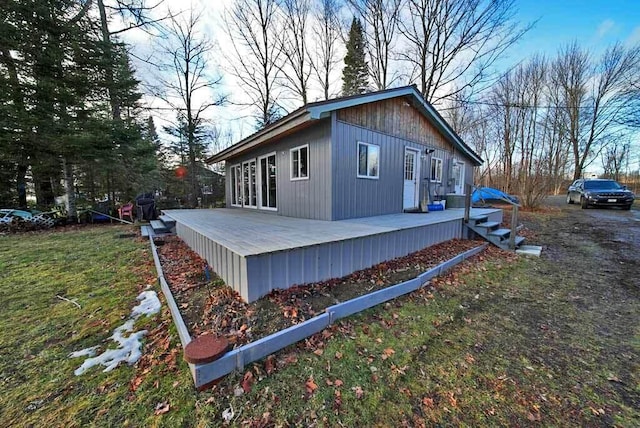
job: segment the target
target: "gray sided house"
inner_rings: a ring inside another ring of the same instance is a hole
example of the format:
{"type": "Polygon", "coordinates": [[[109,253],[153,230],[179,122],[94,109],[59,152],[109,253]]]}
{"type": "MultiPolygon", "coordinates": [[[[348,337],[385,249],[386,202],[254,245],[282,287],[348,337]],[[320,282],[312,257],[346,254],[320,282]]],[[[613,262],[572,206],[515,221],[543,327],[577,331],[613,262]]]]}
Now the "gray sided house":
{"type": "Polygon", "coordinates": [[[474,167],[482,163],[480,157],[469,148],[429,103],[425,102],[414,85],[377,92],[308,104],[247,138],[208,159],[207,163],[225,162],[226,206],[289,217],[333,221],[398,213],[419,208],[430,190],[430,200],[448,194],[464,194],[464,183],[472,183],[474,167]]]}
{"type": "MultiPolygon", "coordinates": [[[[177,234],[208,262],[209,266],[247,301],[253,301],[274,290],[341,277],[384,261],[406,255],[432,245],[464,235],[464,209],[450,209],[422,214],[409,214],[404,211],[416,211],[428,198],[425,189],[430,189],[432,201],[436,195],[462,194],[466,184],[473,182],[473,171],[482,161],[453,131],[432,106],[424,101],[415,87],[411,86],[309,104],[208,159],[208,163],[225,162],[226,208],[205,210],[166,210],[164,215],[174,221],[177,234]]],[[[493,222],[500,222],[503,214],[498,210],[485,210],[481,213],[474,209],[474,213],[485,215],[493,222]]]]}

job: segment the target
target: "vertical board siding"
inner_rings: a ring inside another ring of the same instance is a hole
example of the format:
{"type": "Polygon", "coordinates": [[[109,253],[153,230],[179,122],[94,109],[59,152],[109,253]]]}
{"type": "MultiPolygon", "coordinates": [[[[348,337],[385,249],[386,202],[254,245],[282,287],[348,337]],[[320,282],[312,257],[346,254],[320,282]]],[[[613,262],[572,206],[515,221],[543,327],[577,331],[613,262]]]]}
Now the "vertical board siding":
{"type": "Polygon", "coordinates": [[[462,220],[455,220],[431,225],[394,231],[375,235],[263,254],[246,256],[247,279],[251,286],[246,295],[241,293],[243,297],[249,301],[253,301],[276,289],[285,289],[295,285],[307,284],[345,276],[354,272],[394,258],[401,257],[441,242],[462,237],[462,220]]]}
{"type": "Polygon", "coordinates": [[[176,233],[189,247],[203,258],[207,263],[226,283],[243,296],[248,296],[248,279],[245,258],[220,245],[181,223],[177,221],[176,226],[176,233]]]}
{"type": "Polygon", "coordinates": [[[402,98],[396,98],[365,104],[359,106],[337,111],[339,121],[346,122],[402,139],[419,143],[427,146],[451,151],[453,147],[429,121],[422,113],[402,98]]]}
{"type": "Polygon", "coordinates": [[[269,153],[276,152],[277,182],[277,211],[263,210],[264,213],[293,217],[323,220],[331,220],[331,122],[328,118],[302,130],[240,156],[227,160],[225,164],[226,190],[227,207],[231,207],[230,198],[231,191],[230,167],[251,159],[255,159],[269,153]],[[309,144],[309,179],[291,181],[290,148],[309,144]]]}
{"type": "MultiPolygon", "coordinates": [[[[423,154],[425,147],[417,143],[411,142],[360,127],[337,121],[335,125],[335,130],[332,162],[334,163],[333,198],[333,220],[373,216],[403,212],[402,204],[404,179],[404,152],[406,147],[417,149],[423,154]],[[374,144],[379,146],[379,179],[357,178],[358,159],[357,147],[358,142],[374,144]]],[[[422,188],[421,178],[429,173],[423,160],[420,166],[419,188],[422,188]]]]}
{"type": "MultiPolygon", "coordinates": [[[[418,149],[420,154],[418,185],[419,189],[419,201],[425,199],[426,192],[430,188],[432,199],[437,194],[442,196],[453,191],[454,186],[450,179],[452,175],[451,167],[453,158],[460,155],[435,146],[435,151],[430,157],[424,155],[426,148],[434,148],[433,146],[425,146],[358,126],[339,121],[335,121],[334,128],[332,159],[334,179],[332,188],[333,196],[333,220],[375,216],[403,212],[404,154],[406,148],[418,149]],[[357,145],[358,141],[378,145],[380,149],[379,179],[357,178],[357,145]],[[433,156],[443,160],[442,182],[427,183],[431,173],[430,160],[433,156]]],[[[465,181],[473,182],[473,167],[470,161],[465,159],[465,181]]]]}

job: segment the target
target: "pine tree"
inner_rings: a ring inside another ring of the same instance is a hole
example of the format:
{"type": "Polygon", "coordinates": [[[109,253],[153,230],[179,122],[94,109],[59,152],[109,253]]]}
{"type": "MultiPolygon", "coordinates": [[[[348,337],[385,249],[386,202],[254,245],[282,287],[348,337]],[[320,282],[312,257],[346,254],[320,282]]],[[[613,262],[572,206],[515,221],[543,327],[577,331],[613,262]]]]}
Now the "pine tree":
{"type": "Polygon", "coordinates": [[[347,96],[365,93],[369,90],[368,73],[368,66],[365,55],[365,44],[364,31],[361,22],[358,18],[354,17],[351,26],[347,43],[347,52],[344,61],[342,95],[347,96]]]}

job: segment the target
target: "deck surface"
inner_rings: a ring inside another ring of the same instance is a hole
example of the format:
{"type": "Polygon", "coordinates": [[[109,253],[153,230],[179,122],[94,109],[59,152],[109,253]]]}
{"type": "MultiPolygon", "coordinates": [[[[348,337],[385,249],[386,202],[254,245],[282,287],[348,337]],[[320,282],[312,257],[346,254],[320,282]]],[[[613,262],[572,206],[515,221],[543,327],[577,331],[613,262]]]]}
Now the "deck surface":
{"type": "MultiPolygon", "coordinates": [[[[221,208],[217,209],[194,209],[164,210],[165,214],[241,256],[248,256],[350,239],[456,220],[464,218],[464,209],[452,209],[414,214],[403,213],[336,221],[326,221],[295,218],[237,209],[221,208]]],[[[470,216],[476,216],[498,211],[494,209],[481,209],[473,208],[470,216]]]]}

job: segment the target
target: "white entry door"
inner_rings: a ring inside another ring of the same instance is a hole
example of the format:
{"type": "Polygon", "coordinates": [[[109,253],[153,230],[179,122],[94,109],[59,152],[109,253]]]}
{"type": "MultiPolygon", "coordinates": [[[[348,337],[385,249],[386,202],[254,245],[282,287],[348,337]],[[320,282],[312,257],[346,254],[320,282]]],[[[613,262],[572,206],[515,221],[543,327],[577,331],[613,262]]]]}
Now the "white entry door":
{"type": "Polygon", "coordinates": [[[456,194],[464,194],[465,172],[465,163],[460,161],[454,161],[452,170],[452,174],[454,181],[454,189],[456,194]]]}
{"type": "Polygon", "coordinates": [[[403,202],[403,209],[410,209],[417,208],[419,204],[419,161],[419,152],[416,150],[405,148],[404,163],[404,179],[403,202]]]}

